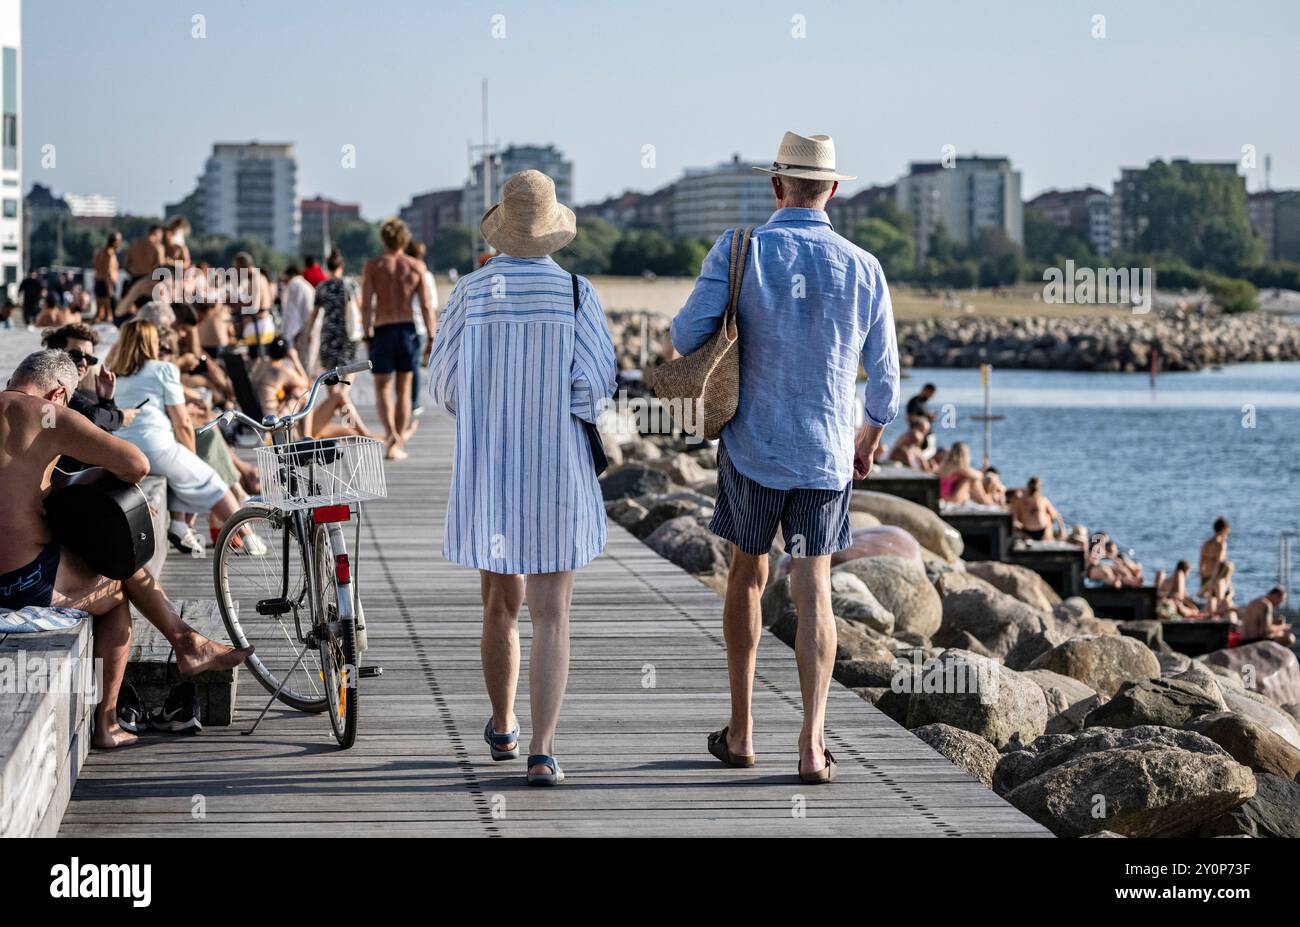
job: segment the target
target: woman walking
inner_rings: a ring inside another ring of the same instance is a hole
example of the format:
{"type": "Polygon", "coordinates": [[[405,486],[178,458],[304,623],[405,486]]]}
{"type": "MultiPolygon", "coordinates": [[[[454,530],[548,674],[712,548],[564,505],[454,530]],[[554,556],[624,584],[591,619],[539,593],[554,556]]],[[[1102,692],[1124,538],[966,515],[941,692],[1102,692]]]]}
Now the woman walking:
{"type": "Polygon", "coordinates": [[[548,256],[575,238],[574,213],[556,201],[552,179],[532,169],[510,177],[502,187],[502,199],[481,221],[485,241],[502,253],[457,283],[437,331],[429,369],[431,399],[456,418],[456,447],[444,537],[444,557],[480,571],[484,621],[480,655],[493,713],[483,733],[495,761],[517,758],[520,733],[513,709],[521,657],[517,621],[521,603],[527,602],[533,633],[529,667],[531,730],[527,776],[530,785],[557,785],[564,777],[554,755],[554,736],[567,683],[569,656],[569,609],[575,571],[599,554],[607,539],[606,518],[584,422],[595,422],[601,402],[613,394],[616,371],[615,353],[598,296],[587,280],[569,275],[548,256]]]}

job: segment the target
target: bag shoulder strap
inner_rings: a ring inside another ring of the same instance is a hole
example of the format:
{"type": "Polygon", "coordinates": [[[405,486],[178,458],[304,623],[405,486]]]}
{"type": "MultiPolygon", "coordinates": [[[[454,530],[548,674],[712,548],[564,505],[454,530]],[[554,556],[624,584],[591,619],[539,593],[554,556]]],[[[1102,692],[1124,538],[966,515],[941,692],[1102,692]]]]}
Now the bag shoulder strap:
{"type": "Polygon", "coordinates": [[[738,303],[743,281],[744,270],[753,227],[734,230],[732,238],[728,272],[729,286],[728,302],[726,312],[727,318],[733,318],[738,310],[738,303]]]}
{"type": "Polygon", "coordinates": [[[580,312],[580,291],[578,278],[576,274],[570,274],[573,294],[572,298],[575,316],[580,312]]]}

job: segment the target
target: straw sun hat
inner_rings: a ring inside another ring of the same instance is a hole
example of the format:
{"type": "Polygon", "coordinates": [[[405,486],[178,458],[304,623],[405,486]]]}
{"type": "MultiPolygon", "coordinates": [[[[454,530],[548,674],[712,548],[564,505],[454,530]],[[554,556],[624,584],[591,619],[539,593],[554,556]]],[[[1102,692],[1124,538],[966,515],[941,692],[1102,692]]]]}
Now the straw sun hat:
{"type": "Polygon", "coordinates": [[[835,149],[832,137],[828,135],[817,135],[806,137],[787,130],[780,144],[776,158],[770,168],[754,167],[753,170],[773,175],[814,180],[842,181],[856,179],[856,176],[837,174],[835,149]]]}
{"type": "Polygon", "coordinates": [[[568,244],[576,236],[576,220],[573,211],[557,201],[553,179],[536,170],[526,170],[510,176],[502,186],[501,201],[486,212],[480,226],[484,238],[491,246],[508,255],[524,258],[544,257],[568,244]]]}

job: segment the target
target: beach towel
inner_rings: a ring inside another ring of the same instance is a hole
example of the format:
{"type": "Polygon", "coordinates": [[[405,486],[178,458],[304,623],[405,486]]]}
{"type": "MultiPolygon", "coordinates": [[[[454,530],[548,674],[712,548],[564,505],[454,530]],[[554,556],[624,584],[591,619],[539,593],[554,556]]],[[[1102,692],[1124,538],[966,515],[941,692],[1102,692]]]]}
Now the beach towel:
{"type": "Polygon", "coordinates": [[[18,610],[0,609],[0,634],[15,633],[32,633],[75,628],[90,615],[86,612],[68,608],[27,606],[18,610]]]}

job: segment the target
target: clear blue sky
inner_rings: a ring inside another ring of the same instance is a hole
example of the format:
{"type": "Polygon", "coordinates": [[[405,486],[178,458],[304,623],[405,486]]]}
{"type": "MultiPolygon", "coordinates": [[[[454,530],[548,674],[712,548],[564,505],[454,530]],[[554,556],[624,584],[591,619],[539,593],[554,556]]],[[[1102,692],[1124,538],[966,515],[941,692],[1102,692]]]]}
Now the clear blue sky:
{"type": "Polygon", "coordinates": [[[784,129],[834,134],[842,170],[859,175],[858,185],[895,180],[909,160],[936,159],[945,143],[962,153],[1007,154],[1022,172],[1025,197],[1050,187],[1092,184],[1109,190],[1120,165],[1141,165],[1156,156],[1232,160],[1250,143],[1259,151],[1259,168],[1247,174],[1252,191],[1263,186],[1263,153],[1273,154],[1273,187],[1300,187],[1300,102],[1294,68],[1300,40],[1300,5],[1293,0],[1234,3],[1077,0],[794,2],[490,0],[204,0],[188,4],[172,0],[24,0],[24,185],[45,182],[57,191],[116,195],[123,210],[150,214],[190,191],[213,141],[293,141],[300,161],[300,192],[360,202],[368,219],[393,213],[416,192],[464,183],[467,139],[480,135],[480,79],[490,77],[495,141],[557,143],[575,163],[575,200],[583,203],[626,188],[650,189],[674,179],[681,169],[741,156],[768,160],[784,129]],[[40,168],[41,145],[57,145],[57,168],[40,168]],[[191,38],[193,13],[205,14],[207,38],[191,38]],[[339,166],[343,145],[356,145],[356,168],[339,166]],[[642,145],[656,145],[656,168],[641,167],[642,145]],[[1106,14],[1106,38],[1092,38],[1092,16],[1106,14]],[[492,16],[505,14],[506,38],[492,38],[492,16]],[[793,15],[805,16],[807,38],[791,37],[793,15]]]}

